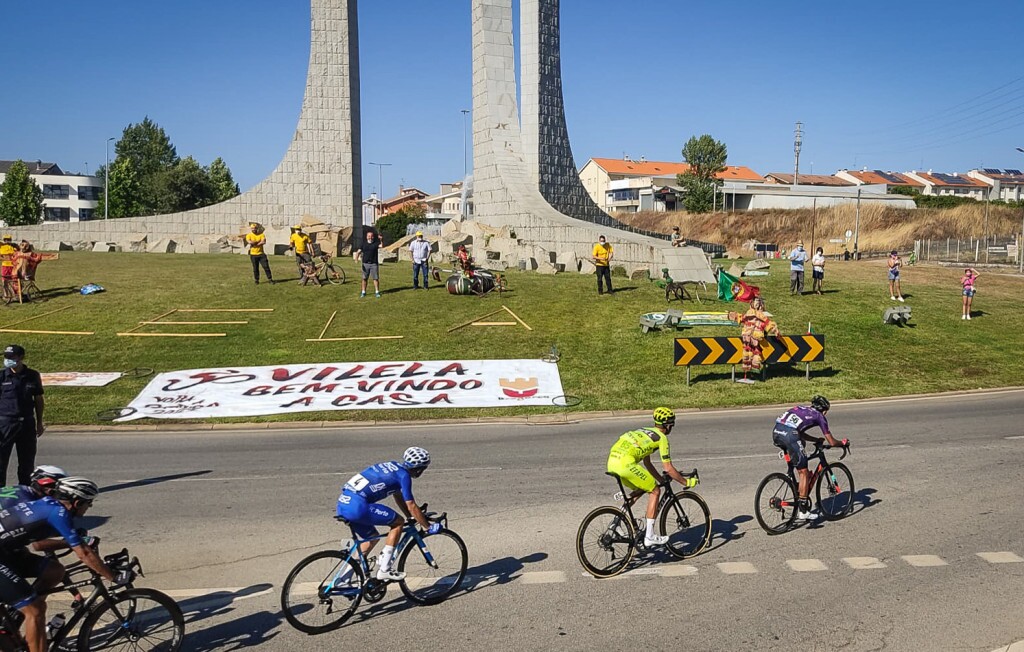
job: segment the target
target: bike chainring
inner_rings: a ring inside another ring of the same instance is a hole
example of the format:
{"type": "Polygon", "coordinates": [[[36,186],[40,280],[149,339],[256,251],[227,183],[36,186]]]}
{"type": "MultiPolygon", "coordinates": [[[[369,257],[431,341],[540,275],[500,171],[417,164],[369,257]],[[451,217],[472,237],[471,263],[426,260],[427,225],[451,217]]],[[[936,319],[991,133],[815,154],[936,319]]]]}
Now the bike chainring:
{"type": "Polygon", "coordinates": [[[364,592],[363,596],[366,601],[370,603],[377,603],[385,597],[387,590],[387,583],[376,579],[372,578],[367,580],[364,588],[364,592]]]}

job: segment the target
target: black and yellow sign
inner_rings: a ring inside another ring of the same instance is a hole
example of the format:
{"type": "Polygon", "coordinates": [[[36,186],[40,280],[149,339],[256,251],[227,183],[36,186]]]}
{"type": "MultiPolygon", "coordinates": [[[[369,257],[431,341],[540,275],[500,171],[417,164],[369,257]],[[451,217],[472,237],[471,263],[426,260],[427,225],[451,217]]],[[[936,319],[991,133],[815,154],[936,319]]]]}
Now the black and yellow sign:
{"type": "MultiPolygon", "coordinates": [[[[729,364],[738,364],[742,361],[743,345],[740,337],[693,337],[675,339],[675,366],[683,366],[729,364]]],[[[825,335],[821,334],[767,337],[762,342],[762,359],[765,364],[796,362],[820,362],[824,360],[825,335]]]]}

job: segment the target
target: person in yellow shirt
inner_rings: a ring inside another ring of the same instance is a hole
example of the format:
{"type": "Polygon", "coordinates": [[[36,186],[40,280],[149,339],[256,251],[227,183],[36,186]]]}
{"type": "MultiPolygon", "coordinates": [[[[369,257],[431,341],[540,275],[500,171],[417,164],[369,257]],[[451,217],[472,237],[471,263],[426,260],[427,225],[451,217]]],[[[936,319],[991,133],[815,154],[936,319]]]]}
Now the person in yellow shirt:
{"type": "Polygon", "coordinates": [[[604,235],[600,235],[598,243],[594,247],[592,253],[592,261],[596,267],[598,290],[599,295],[605,294],[602,283],[603,278],[609,295],[613,292],[610,271],[610,263],[613,257],[613,248],[607,241],[604,235]]]}
{"type": "Polygon", "coordinates": [[[15,279],[15,260],[18,250],[13,243],[13,239],[11,235],[4,235],[0,247],[0,277],[2,277],[5,293],[7,289],[7,283],[15,279]]]}
{"type": "Polygon", "coordinates": [[[300,285],[303,275],[303,263],[312,264],[312,242],[309,236],[303,232],[301,224],[291,227],[292,233],[289,240],[289,248],[294,251],[300,276],[300,285]]]}
{"type": "Polygon", "coordinates": [[[266,238],[264,230],[260,224],[254,222],[249,224],[251,232],[245,235],[245,243],[248,248],[254,280],[257,286],[260,282],[260,274],[259,270],[261,266],[268,281],[273,285],[274,282],[270,268],[268,258],[264,250],[266,243],[266,238]]]}

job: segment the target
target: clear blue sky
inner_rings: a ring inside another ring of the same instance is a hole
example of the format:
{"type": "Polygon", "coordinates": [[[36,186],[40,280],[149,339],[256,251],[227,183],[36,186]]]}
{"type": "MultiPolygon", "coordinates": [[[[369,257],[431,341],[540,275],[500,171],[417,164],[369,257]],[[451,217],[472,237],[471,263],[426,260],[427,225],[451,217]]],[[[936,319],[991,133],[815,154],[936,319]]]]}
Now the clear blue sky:
{"type": "MultiPolygon", "coordinates": [[[[965,171],[976,166],[1024,168],[1024,156],[1013,150],[1024,143],[1023,2],[1012,0],[973,5],[960,2],[718,2],[690,0],[562,0],[564,86],[568,123],[578,165],[593,157],[645,156],[651,160],[680,160],[680,146],[689,136],[707,132],[729,145],[729,163],[748,165],[760,173],[792,170],[793,123],[802,120],[805,132],[801,171],[829,174],[842,167],[965,171]]],[[[168,131],[180,155],[192,155],[205,164],[218,155],[226,160],[244,190],[274,169],[292,137],[301,104],[308,54],[309,6],[307,0],[108,0],[70,7],[62,3],[16,2],[5,8],[0,53],[4,96],[0,106],[0,158],[52,159],[68,170],[93,170],[104,161],[104,140],[148,115],[168,131]]],[[[375,190],[378,176],[368,161],[393,163],[385,172],[384,190],[390,196],[401,182],[435,193],[439,182],[460,179],[463,171],[462,114],[471,105],[470,4],[468,0],[361,0],[360,5],[364,190],[375,190]]]]}

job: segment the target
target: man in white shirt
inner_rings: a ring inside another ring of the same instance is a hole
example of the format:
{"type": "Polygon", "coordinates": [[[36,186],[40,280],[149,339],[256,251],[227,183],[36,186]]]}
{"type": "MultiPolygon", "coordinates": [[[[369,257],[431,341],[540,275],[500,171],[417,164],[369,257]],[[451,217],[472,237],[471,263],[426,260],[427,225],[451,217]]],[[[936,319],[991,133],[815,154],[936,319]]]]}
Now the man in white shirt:
{"type": "Polygon", "coordinates": [[[791,264],[791,294],[798,294],[802,295],[804,290],[804,264],[809,258],[802,241],[797,243],[796,248],[791,251],[788,257],[791,264]]]}
{"type": "Polygon", "coordinates": [[[415,239],[410,243],[409,248],[413,262],[413,289],[419,289],[419,274],[422,273],[423,289],[428,289],[428,278],[429,258],[431,251],[431,243],[425,239],[422,231],[417,231],[415,239]]]}

